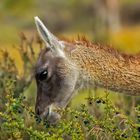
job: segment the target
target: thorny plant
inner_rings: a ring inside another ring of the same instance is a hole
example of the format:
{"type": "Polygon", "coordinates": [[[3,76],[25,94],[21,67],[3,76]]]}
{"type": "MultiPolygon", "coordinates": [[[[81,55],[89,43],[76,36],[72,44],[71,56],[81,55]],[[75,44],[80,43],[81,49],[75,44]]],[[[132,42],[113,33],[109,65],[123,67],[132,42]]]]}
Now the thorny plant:
{"type": "MultiPolygon", "coordinates": [[[[29,42],[23,34],[21,36],[21,45],[17,48],[24,64],[24,73],[20,78],[18,75],[18,71],[15,64],[14,60],[10,57],[8,52],[4,50],[0,50],[3,55],[3,60],[0,66],[0,140],[11,139],[19,139],[48,140],[60,140],[64,139],[81,140],[117,140],[131,139],[136,140],[140,139],[140,106],[135,107],[135,120],[132,119],[113,104],[109,98],[106,92],[106,96],[100,97],[87,97],[88,106],[81,104],[79,108],[75,110],[69,107],[64,110],[59,110],[59,112],[63,117],[57,124],[53,125],[49,125],[46,120],[42,120],[39,116],[35,115],[35,114],[31,106],[30,108],[28,102],[23,95],[24,91],[28,88],[32,80],[32,75],[30,74],[35,61],[36,55],[34,47],[34,41],[32,38],[29,42]],[[98,109],[98,113],[94,111],[95,107],[98,109]]],[[[38,43],[41,49],[43,45],[42,42],[38,38],[38,43]]]]}

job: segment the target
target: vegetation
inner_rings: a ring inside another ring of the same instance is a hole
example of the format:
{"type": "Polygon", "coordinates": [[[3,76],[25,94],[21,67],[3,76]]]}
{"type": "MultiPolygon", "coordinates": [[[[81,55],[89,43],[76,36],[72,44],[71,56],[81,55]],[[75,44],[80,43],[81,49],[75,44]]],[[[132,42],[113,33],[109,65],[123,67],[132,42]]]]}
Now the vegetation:
{"type": "MultiPolygon", "coordinates": [[[[107,91],[101,96],[95,96],[93,97],[91,93],[85,100],[87,104],[82,104],[76,109],[72,107],[68,107],[64,110],[58,110],[61,115],[62,115],[62,119],[55,125],[49,125],[46,120],[41,120],[41,118],[34,113],[34,106],[30,99],[25,93],[29,88],[33,79],[33,75],[31,75],[33,66],[34,66],[36,57],[43,45],[39,38],[29,40],[21,33],[21,44],[15,48],[19,51],[23,64],[23,74],[20,75],[16,66],[15,61],[9,54],[6,50],[1,49],[2,60],[0,67],[1,71],[0,76],[0,131],[0,140],[11,139],[18,139],[49,140],[60,140],[64,139],[81,140],[87,139],[88,140],[101,140],[99,139],[108,140],[118,140],[122,140],[126,139],[137,140],[140,138],[140,107],[135,99],[121,96],[124,99],[122,104],[120,100],[117,106],[116,102],[113,102],[109,96],[109,92],[107,91]],[[133,102],[132,109],[124,108],[123,107],[131,104],[133,102]],[[39,49],[37,51],[37,45],[39,49]]],[[[34,98],[32,95],[32,101],[34,98]]]]}

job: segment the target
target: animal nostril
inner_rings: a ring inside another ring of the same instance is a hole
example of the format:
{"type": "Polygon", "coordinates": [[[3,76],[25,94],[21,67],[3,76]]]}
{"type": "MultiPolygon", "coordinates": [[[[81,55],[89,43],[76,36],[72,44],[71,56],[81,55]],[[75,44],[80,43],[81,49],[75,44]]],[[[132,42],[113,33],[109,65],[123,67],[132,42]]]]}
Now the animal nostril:
{"type": "Polygon", "coordinates": [[[39,116],[45,117],[49,117],[50,113],[50,108],[48,107],[44,112],[40,107],[36,107],[35,110],[36,115],[39,116]]]}
{"type": "Polygon", "coordinates": [[[39,107],[37,107],[36,110],[36,114],[39,115],[41,114],[40,111],[39,107]]]}
{"type": "Polygon", "coordinates": [[[46,116],[49,116],[50,114],[50,109],[48,108],[46,112],[46,116]]]}

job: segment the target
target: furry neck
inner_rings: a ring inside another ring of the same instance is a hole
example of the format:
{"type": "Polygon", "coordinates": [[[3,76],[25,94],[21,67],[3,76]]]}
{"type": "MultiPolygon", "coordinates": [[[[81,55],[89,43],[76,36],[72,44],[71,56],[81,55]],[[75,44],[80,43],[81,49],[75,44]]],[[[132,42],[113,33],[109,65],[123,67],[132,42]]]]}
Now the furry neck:
{"type": "Polygon", "coordinates": [[[134,55],[136,56],[123,54],[111,48],[105,46],[95,45],[90,43],[86,41],[81,41],[83,42],[77,41],[79,42],[74,43],[69,46],[70,51],[69,51],[68,55],[73,63],[75,64],[80,74],[78,82],[79,80],[82,85],[82,86],[86,87],[95,86],[95,85],[102,88],[106,88],[113,91],[125,93],[129,95],[140,95],[140,56],[136,55],[134,55]]]}

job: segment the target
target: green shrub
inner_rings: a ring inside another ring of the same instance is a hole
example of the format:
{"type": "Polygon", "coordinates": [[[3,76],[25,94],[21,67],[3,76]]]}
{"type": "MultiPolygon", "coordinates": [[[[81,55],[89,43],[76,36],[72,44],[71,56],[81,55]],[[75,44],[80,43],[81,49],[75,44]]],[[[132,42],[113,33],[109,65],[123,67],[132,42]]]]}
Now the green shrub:
{"type": "MultiPolygon", "coordinates": [[[[3,140],[8,139],[13,140],[18,139],[18,140],[22,139],[27,140],[27,139],[36,140],[64,140],[62,139],[70,140],[68,139],[77,140],[123,140],[125,139],[136,140],[140,139],[140,105],[137,105],[133,111],[133,117],[125,110],[121,109],[114,104],[109,97],[108,91],[104,96],[100,97],[99,96],[91,97],[86,98],[88,105],[80,104],[79,108],[75,109],[68,107],[64,110],[58,110],[62,117],[62,118],[57,124],[53,125],[48,124],[48,122],[42,119],[34,113],[34,106],[30,104],[30,100],[29,102],[24,95],[24,93],[29,87],[34,76],[30,74],[35,61],[37,55],[35,50],[33,46],[39,45],[41,49],[42,43],[38,39],[38,44],[32,41],[28,41],[22,33],[21,45],[16,48],[19,50],[24,66],[24,75],[21,77],[19,77],[17,68],[14,60],[10,57],[8,52],[4,50],[1,50],[3,56],[3,60],[1,61],[0,78],[0,139],[3,140]]],[[[128,99],[123,101],[125,105],[130,104],[128,99]]]]}

